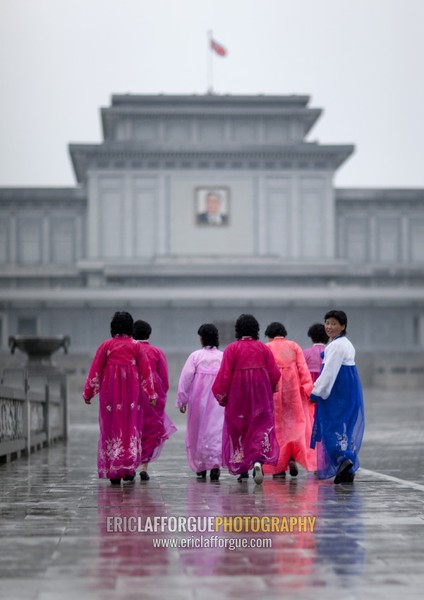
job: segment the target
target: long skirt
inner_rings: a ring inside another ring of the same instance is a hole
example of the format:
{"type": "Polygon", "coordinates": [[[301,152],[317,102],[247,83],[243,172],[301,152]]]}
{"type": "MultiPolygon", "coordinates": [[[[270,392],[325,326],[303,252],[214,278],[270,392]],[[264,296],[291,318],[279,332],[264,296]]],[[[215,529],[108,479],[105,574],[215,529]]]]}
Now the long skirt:
{"type": "Polygon", "coordinates": [[[166,440],[178,430],[165,411],[166,403],[166,396],[159,378],[155,378],[154,386],[158,394],[156,405],[152,406],[147,396],[143,393],[142,408],[142,424],[141,428],[142,434],[142,453],[141,460],[142,464],[154,461],[159,457],[166,440]]]}
{"type": "Polygon", "coordinates": [[[275,429],[273,395],[268,375],[265,369],[241,369],[234,372],[225,412],[222,442],[223,458],[223,463],[233,475],[248,471],[253,465],[255,461],[273,465],[278,462],[279,450],[275,429]]]}
{"type": "Polygon", "coordinates": [[[317,448],[318,477],[323,480],[334,476],[345,459],[350,459],[353,465],[351,472],[355,473],[359,466],[358,454],[362,443],[364,428],[364,410],[362,390],[356,366],[348,366],[342,365],[338,374],[329,397],[325,399],[318,398],[311,441],[311,448],[317,448]]]}
{"type": "Polygon", "coordinates": [[[98,473],[100,478],[121,478],[126,474],[133,474],[141,462],[141,438],[140,423],[141,401],[140,383],[134,365],[110,364],[106,369],[104,374],[99,397],[99,417],[100,435],[98,445],[98,473]]]}

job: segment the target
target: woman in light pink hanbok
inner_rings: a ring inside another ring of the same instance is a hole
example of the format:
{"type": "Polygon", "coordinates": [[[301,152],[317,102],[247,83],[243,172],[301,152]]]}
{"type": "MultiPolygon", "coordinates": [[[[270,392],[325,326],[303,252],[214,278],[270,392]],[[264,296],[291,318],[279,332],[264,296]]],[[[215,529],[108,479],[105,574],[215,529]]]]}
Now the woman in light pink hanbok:
{"type": "Polygon", "coordinates": [[[276,434],[280,449],[278,463],[274,466],[264,466],[264,473],[272,474],[274,478],[284,478],[288,468],[292,477],[296,477],[298,473],[297,462],[307,471],[317,471],[317,461],[316,452],[310,448],[310,444],[314,415],[314,405],[308,400],[313,387],[312,380],[301,348],[296,342],[286,339],[287,331],[283,324],[278,322],[273,322],[266,328],[265,335],[270,339],[268,346],[272,352],[281,374],[274,400],[276,434]]]}
{"type": "Polygon", "coordinates": [[[152,372],[144,348],[132,338],[133,320],[128,312],[116,312],[111,323],[111,339],[104,341],[98,348],[85,383],[83,397],[86,404],[91,404],[91,399],[99,392],[99,415],[100,435],[98,447],[98,472],[100,478],[109,478],[113,485],[119,485],[122,478],[127,481],[133,481],[135,472],[140,463],[142,454],[141,442],[140,418],[142,403],[142,389],[153,405],[156,401],[157,395],[154,388],[152,372]]]}
{"type": "Polygon", "coordinates": [[[313,383],[317,380],[321,372],[323,356],[324,351],[329,338],[326,333],[324,325],[320,323],[316,323],[310,327],[307,333],[313,344],[312,346],[303,350],[304,356],[312,378],[313,383]]]}
{"type": "Polygon", "coordinates": [[[165,411],[167,393],[169,388],[167,360],[162,350],[149,344],[149,340],[152,329],[149,323],[138,319],[134,324],[132,336],[142,344],[149,360],[153,375],[154,386],[158,396],[155,406],[151,405],[148,396],[143,392],[142,421],[142,450],[140,480],[145,481],[150,479],[148,472],[148,463],[158,459],[165,442],[177,429],[165,411]]]}
{"type": "Polygon", "coordinates": [[[223,433],[223,464],[234,474],[239,474],[239,481],[247,480],[249,470],[253,465],[255,482],[260,485],[263,480],[262,463],[274,465],[278,462],[279,449],[275,431],[273,393],[281,376],[270,349],[259,340],[259,325],[254,316],[242,314],[238,319],[235,328],[237,341],[232,343],[225,349],[222,364],[213,386],[212,390],[220,405],[225,407],[225,413],[223,433]]]}
{"type": "Polygon", "coordinates": [[[188,463],[191,469],[202,479],[206,478],[206,471],[210,470],[210,480],[218,480],[222,463],[222,432],[224,416],[224,411],[217,403],[211,391],[212,386],[221,364],[223,353],[218,349],[219,341],[217,328],[212,324],[204,324],[197,330],[203,348],[193,352],[188,358],[182,370],[179,382],[176,405],[182,413],[188,412],[186,440],[186,447],[188,463]]]}

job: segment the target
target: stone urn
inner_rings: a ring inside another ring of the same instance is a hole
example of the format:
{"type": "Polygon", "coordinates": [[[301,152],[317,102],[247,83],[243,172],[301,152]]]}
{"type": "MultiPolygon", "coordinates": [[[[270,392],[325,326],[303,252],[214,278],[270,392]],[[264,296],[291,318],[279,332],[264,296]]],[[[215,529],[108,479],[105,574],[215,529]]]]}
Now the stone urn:
{"type": "Polygon", "coordinates": [[[49,367],[53,366],[51,356],[62,347],[66,354],[70,343],[70,337],[66,335],[46,336],[33,336],[17,335],[9,337],[9,346],[12,354],[14,354],[16,348],[27,355],[27,361],[28,367],[49,367]]]}

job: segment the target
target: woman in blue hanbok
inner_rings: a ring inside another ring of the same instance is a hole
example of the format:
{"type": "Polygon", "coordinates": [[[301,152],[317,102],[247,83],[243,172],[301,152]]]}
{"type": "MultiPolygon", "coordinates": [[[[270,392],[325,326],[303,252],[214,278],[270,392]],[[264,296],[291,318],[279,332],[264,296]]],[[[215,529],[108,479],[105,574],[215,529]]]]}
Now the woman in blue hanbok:
{"type": "Polygon", "coordinates": [[[311,440],[311,448],[317,447],[318,479],[325,479],[335,476],[334,483],[353,482],[355,473],[359,467],[358,454],[361,446],[364,429],[364,409],[361,385],[355,363],[355,349],[346,336],[347,316],[342,310],[331,310],[325,316],[325,329],[330,341],[325,348],[322,371],[314,385],[310,399],[317,404],[311,440]]]}

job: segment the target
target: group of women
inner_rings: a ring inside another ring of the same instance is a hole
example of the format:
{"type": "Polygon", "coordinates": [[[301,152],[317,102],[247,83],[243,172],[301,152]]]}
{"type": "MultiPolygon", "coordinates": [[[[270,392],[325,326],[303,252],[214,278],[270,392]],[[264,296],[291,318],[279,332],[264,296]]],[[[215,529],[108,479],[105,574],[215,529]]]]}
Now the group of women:
{"type": "MultiPolygon", "coordinates": [[[[364,413],[361,387],[355,363],[355,349],[346,336],[347,316],[342,310],[332,310],[325,315],[324,326],[316,324],[307,331],[314,345],[303,352],[298,344],[286,338],[287,333],[283,323],[272,322],[264,332],[270,343],[264,344],[259,339],[259,324],[253,315],[242,314],[235,323],[235,341],[220,352],[218,329],[212,324],[203,324],[198,331],[201,348],[189,355],[180,376],[176,405],[182,413],[187,412],[186,452],[190,468],[203,480],[210,470],[210,480],[218,480],[224,466],[242,482],[248,480],[251,470],[255,482],[260,485],[267,474],[283,479],[288,471],[293,478],[298,475],[298,465],[317,474],[320,479],[334,478],[335,483],[352,482],[359,465],[358,456],[364,429],[364,413]]],[[[159,456],[163,443],[177,430],[165,412],[166,394],[169,386],[166,360],[162,351],[148,343],[151,327],[142,320],[133,324],[130,313],[115,313],[111,325],[112,337],[99,347],[87,378],[83,396],[87,404],[100,391],[100,433],[98,461],[99,476],[109,478],[114,485],[123,480],[134,480],[136,469],[141,465],[140,479],[148,480],[147,464],[159,456]]]]}

